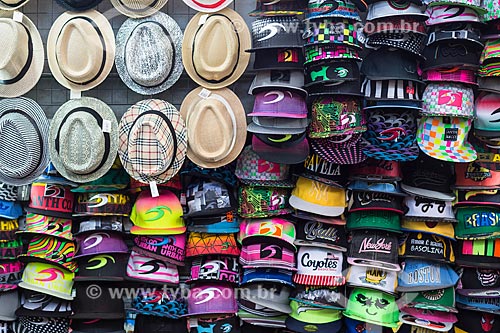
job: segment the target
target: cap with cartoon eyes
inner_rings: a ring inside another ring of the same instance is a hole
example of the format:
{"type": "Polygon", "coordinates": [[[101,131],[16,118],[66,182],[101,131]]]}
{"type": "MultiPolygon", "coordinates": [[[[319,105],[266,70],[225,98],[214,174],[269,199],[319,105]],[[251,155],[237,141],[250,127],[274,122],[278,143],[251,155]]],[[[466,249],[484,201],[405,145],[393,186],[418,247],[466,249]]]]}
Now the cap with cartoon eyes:
{"type": "Polygon", "coordinates": [[[350,318],[370,323],[388,327],[397,327],[399,312],[394,296],[385,293],[380,291],[362,288],[354,288],[349,298],[344,315],[350,318]]]}

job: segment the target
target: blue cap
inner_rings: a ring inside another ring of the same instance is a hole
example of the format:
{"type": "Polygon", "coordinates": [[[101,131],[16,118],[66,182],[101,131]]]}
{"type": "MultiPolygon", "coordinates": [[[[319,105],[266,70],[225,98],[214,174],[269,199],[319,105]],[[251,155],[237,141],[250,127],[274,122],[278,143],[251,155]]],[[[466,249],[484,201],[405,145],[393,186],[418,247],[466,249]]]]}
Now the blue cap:
{"type": "Polygon", "coordinates": [[[500,310],[500,298],[494,297],[477,297],[465,296],[457,293],[456,298],[457,307],[469,310],[499,314],[500,310]]]}
{"type": "Polygon", "coordinates": [[[401,265],[403,269],[398,274],[398,284],[397,291],[404,292],[424,291],[452,287],[458,282],[459,276],[449,265],[435,262],[417,259],[406,259],[401,265]]]}
{"type": "Polygon", "coordinates": [[[10,219],[16,219],[23,215],[22,207],[20,203],[14,201],[10,201],[0,200],[0,216],[1,218],[10,219]]]}
{"type": "Polygon", "coordinates": [[[356,180],[351,182],[347,189],[355,191],[375,192],[382,193],[386,193],[399,196],[407,196],[400,188],[399,184],[396,182],[370,182],[362,180],[356,180]]]}
{"type": "Polygon", "coordinates": [[[57,171],[51,161],[45,169],[42,175],[41,174],[37,180],[37,181],[49,184],[57,184],[66,186],[70,186],[74,187],[78,186],[78,184],[74,182],[68,180],[60,175],[57,171]]]}
{"type": "Polygon", "coordinates": [[[243,275],[240,285],[253,282],[274,282],[288,285],[292,287],[295,287],[292,281],[292,271],[282,269],[268,268],[256,268],[254,269],[245,269],[243,275]]]}
{"type": "Polygon", "coordinates": [[[227,214],[223,216],[206,217],[194,218],[189,219],[188,228],[189,231],[197,232],[212,233],[223,234],[238,233],[240,230],[240,220],[233,211],[225,213],[227,214]]]}

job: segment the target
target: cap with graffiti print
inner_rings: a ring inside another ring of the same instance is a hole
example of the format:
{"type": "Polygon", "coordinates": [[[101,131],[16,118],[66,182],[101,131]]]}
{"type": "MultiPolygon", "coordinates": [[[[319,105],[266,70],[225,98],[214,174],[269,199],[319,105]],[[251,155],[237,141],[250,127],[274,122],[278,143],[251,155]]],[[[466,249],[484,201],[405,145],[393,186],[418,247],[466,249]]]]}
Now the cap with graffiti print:
{"type": "Polygon", "coordinates": [[[94,233],[77,235],[75,238],[78,244],[77,249],[77,254],[74,259],[82,257],[100,254],[111,253],[128,253],[128,248],[121,234],[116,233],[100,232],[96,232],[94,233]]]}
{"type": "Polygon", "coordinates": [[[201,284],[191,289],[191,292],[188,298],[188,316],[216,314],[234,314],[238,312],[238,306],[236,300],[234,289],[232,287],[218,283],[204,283],[206,284],[201,284]]]}
{"type": "Polygon", "coordinates": [[[32,238],[29,243],[28,249],[26,253],[17,258],[22,262],[38,262],[54,264],[61,268],[74,272],[78,269],[76,263],[73,259],[75,255],[75,243],[72,241],[61,239],[47,235],[37,235],[32,238]]]}
{"type": "Polygon", "coordinates": [[[177,196],[169,190],[162,190],[158,197],[153,197],[149,191],[141,192],[137,198],[131,213],[130,218],[134,225],[131,229],[131,234],[146,235],[172,235],[185,233],[186,229],[182,216],[183,212],[181,204],[177,196]]]}
{"type": "Polygon", "coordinates": [[[201,256],[194,258],[191,265],[190,278],[187,282],[190,283],[198,281],[199,282],[222,282],[234,284],[239,284],[239,270],[240,266],[236,257],[223,256],[219,255],[213,256],[201,256]]]}
{"type": "Polygon", "coordinates": [[[27,264],[23,273],[22,280],[19,284],[21,288],[37,291],[67,300],[73,300],[72,292],[74,273],[51,264],[45,263],[33,262],[27,264]]]}

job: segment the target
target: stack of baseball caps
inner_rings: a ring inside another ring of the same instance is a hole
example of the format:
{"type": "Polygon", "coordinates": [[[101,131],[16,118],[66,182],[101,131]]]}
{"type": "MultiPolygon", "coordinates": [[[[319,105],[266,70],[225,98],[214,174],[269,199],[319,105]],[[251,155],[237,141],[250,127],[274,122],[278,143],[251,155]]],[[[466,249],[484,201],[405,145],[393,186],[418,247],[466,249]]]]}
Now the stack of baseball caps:
{"type": "Polygon", "coordinates": [[[56,173],[50,164],[42,175],[37,181],[31,185],[30,198],[24,228],[18,233],[29,240],[27,252],[17,257],[20,261],[26,263],[19,286],[23,288],[21,305],[16,312],[19,317],[18,321],[13,324],[13,331],[26,329],[33,322],[45,322],[51,327],[60,327],[65,330],[69,329],[70,321],[69,317],[72,313],[71,301],[74,297],[73,292],[74,276],[77,269],[76,254],[76,243],[73,238],[72,229],[72,216],[74,201],[74,196],[70,189],[74,183],[65,179],[56,173]]]}
{"type": "Polygon", "coordinates": [[[234,174],[234,165],[229,165],[215,169],[203,169],[191,163],[187,163],[182,174],[186,206],[183,218],[187,221],[189,234],[186,247],[186,256],[190,261],[188,274],[191,293],[187,300],[190,329],[194,332],[211,329],[222,332],[225,327],[230,327],[229,332],[233,332],[239,328],[239,321],[236,316],[238,310],[235,293],[235,289],[239,282],[240,273],[238,259],[240,251],[237,245],[235,233],[239,232],[239,220],[236,214],[237,203],[235,196],[237,180],[234,174]]]}
{"type": "Polygon", "coordinates": [[[356,6],[349,1],[327,2],[318,2],[310,1],[308,11],[306,15],[306,25],[304,33],[305,44],[304,48],[305,58],[305,85],[310,97],[311,122],[308,132],[312,149],[324,159],[330,162],[340,164],[355,164],[367,158],[362,154],[359,144],[361,133],[366,130],[366,120],[361,109],[360,76],[358,65],[363,42],[359,26],[361,20],[356,6]]]}
{"type": "Polygon", "coordinates": [[[254,68],[257,74],[250,88],[249,93],[255,96],[254,109],[248,115],[252,117],[252,121],[248,126],[248,131],[253,132],[252,145],[253,150],[262,158],[272,162],[293,164],[302,162],[307,156],[309,151],[309,146],[306,136],[306,130],[308,123],[307,115],[306,92],[302,87],[304,83],[303,72],[304,57],[302,51],[303,40],[301,35],[302,21],[296,16],[304,13],[305,1],[270,1],[258,0],[256,4],[256,9],[249,15],[258,17],[252,22],[252,47],[249,51],[255,54],[254,68]]]}

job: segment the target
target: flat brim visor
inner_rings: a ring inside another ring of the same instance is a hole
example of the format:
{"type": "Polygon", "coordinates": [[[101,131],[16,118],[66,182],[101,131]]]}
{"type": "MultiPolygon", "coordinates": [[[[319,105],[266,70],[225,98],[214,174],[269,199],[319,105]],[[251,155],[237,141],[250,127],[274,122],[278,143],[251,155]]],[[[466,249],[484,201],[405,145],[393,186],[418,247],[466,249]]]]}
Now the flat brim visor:
{"type": "Polygon", "coordinates": [[[135,226],[133,226],[130,230],[131,234],[144,235],[173,235],[185,233],[187,228],[186,227],[170,228],[165,229],[151,228],[146,228],[135,226]]]}
{"type": "Polygon", "coordinates": [[[500,296],[500,288],[495,288],[493,289],[456,289],[457,293],[464,296],[476,297],[493,298],[499,298],[500,296]]]}
{"type": "Polygon", "coordinates": [[[311,241],[301,240],[296,240],[295,239],[294,244],[300,246],[319,247],[324,248],[345,252],[347,251],[347,248],[340,246],[332,244],[311,241]]]}
{"type": "Polygon", "coordinates": [[[289,200],[290,205],[295,208],[301,210],[321,215],[334,217],[339,216],[344,213],[345,207],[339,206],[325,206],[317,204],[311,203],[307,201],[296,196],[292,195],[289,200]]]}
{"type": "Polygon", "coordinates": [[[407,185],[402,183],[401,188],[403,191],[412,195],[425,197],[426,198],[435,199],[443,201],[452,201],[456,198],[455,197],[452,193],[446,193],[425,189],[423,189],[407,185]]]}
{"type": "Polygon", "coordinates": [[[387,262],[358,258],[348,257],[347,261],[348,261],[349,264],[367,267],[378,268],[393,271],[401,271],[401,268],[399,264],[387,263],[387,262]]]}
{"type": "Polygon", "coordinates": [[[339,320],[328,323],[318,324],[313,323],[303,322],[289,316],[286,320],[286,328],[287,328],[295,332],[302,333],[309,333],[313,332],[320,333],[324,333],[339,332],[342,326],[343,321],[339,320]]]}

